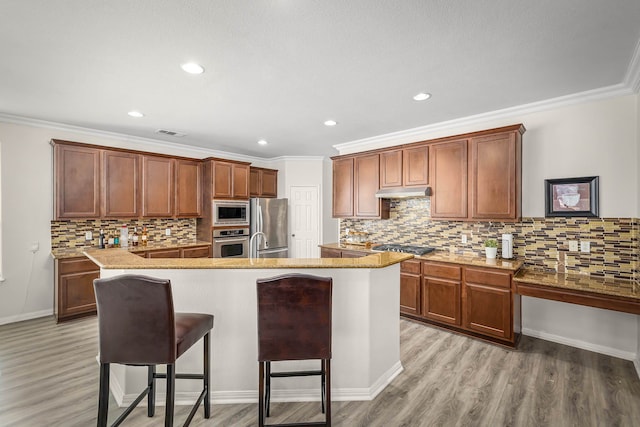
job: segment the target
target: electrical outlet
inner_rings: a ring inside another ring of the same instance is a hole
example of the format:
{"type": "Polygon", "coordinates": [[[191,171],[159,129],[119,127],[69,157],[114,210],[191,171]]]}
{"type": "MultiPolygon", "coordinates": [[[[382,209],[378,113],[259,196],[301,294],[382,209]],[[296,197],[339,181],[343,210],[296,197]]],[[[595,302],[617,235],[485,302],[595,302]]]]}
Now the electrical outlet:
{"type": "Polygon", "coordinates": [[[462,234],[461,237],[461,242],[462,244],[466,244],[467,242],[467,236],[466,234],[462,234]]]}
{"type": "Polygon", "coordinates": [[[93,239],[92,232],[93,231],[87,231],[85,234],[85,240],[87,240],[88,241],[93,239]]]}
{"type": "Polygon", "coordinates": [[[584,253],[590,253],[590,242],[588,241],[580,241],[580,251],[584,253]]]}
{"type": "Polygon", "coordinates": [[[171,229],[169,228],[168,227],[165,231],[165,235],[167,236],[171,236],[171,229]]]}
{"type": "Polygon", "coordinates": [[[577,252],[578,250],[578,241],[572,240],[571,239],[568,243],[570,253],[571,252],[577,252]]]}
{"type": "Polygon", "coordinates": [[[39,252],[39,242],[37,241],[34,242],[33,241],[29,249],[31,252],[35,254],[38,250],[39,252]]]}

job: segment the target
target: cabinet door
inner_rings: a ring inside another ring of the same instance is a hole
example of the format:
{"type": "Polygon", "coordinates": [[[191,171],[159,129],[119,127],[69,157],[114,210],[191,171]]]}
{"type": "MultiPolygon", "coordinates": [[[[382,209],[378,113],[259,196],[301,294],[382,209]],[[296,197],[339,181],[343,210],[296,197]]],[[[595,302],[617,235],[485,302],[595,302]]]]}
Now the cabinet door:
{"type": "Polygon", "coordinates": [[[277,182],[278,170],[262,170],[261,179],[261,193],[262,197],[277,197],[277,182]]]}
{"type": "Polygon", "coordinates": [[[332,217],[352,217],[354,213],[354,195],[353,191],[354,183],[354,158],[345,158],[339,159],[333,161],[333,189],[332,212],[332,217]]]}
{"type": "Polygon", "coordinates": [[[520,212],[520,201],[519,186],[521,157],[520,152],[517,148],[517,136],[519,141],[519,132],[507,132],[470,139],[470,201],[471,217],[475,219],[518,219],[520,212]]]}
{"type": "Polygon", "coordinates": [[[250,169],[249,165],[233,164],[232,169],[232,177],[233,181],[232,186],[233,197],[243,199],[249,199],[249,175],[250,169]]]}
{"type": "Polygon", "coordinates": [[[431,218],[467,219],[467,140],[462,140],[432,144],[429,149],[431,183],[433,194],[431,198],[431,218]]]}
{"type": "Polygon", "coordinates": [[[99,271],[85,272],[61,275],[59,278],[59,300],[58,315],[59,319],[87,313],[92,313],[96,312],[96,305],[93,284],[93,280],[99,278],[99,271]]]}
{"type": "Polygon", "coordinates": [[[429,149],[427,145],[418,147],[405,149],[403,151],[403,186],[425,186],[429,184],[428,173],[429,169],[428,154],[429,149]]]}
{"type": "Polygon", "coordinates": [[[261,179],[261,175],[262,175],[260,170],[255,168],[250,168],[250,176],[249,180],[250,196],[253,197],[262,197],[261,179]]]}
{"type": "Polygon", "coordinates": [[[363,252],[356,251],[342,250],[341,253],[341,257],[344,258],[359,258],[368,255],[367,253],[363,252]]]}
{"type": "Polygon", "coordinates": [[[182,258],[210,258],[211,246],[206,246],[204,247],[200,247],[182,248],[182,258]]]}
{"type": "Polygon", "coordinates": [[[169,158],[149,156],[143,156],[142,191],[143,204],[142,215],[145,217],[169,217],[173,216],[174,187],[174,177],[173,172],[174,164],[174,160],[169,158]]]}
{"type": "Polygon", "coordinates": [[[421,280],[419,275],[416,275],[401,273],[400,278],[400,312],[417,315],[421,314],[421,280]]]}
{"type": "Polygon", "coordinates": [[[394,150],[392,151],[384,152],[380,153],[380,188],[395,187],[399,187],[403,185],[403,150],[394,150]]]}
{"type": "Polygon", "coordinates": [[[213,182],[212,184],[213,188],[213,198],[233,198],[233,164],[219,161],[213,161],[213,174],[212,178],[213,182]]]}
{"type": "Polygon", "coordinates": [[[101,150],[97,149],[56,144],[54,150],[55,188],[56,193],[54,198],[55,208],[55,219],[84,218],[98,218],[100,214],[100,156],[101,150]]]}
{"type": "Polygon", "coordinates": [[[140,213],[139,204],[140,172],[139,174],[140,155],[125,152],[113,151],[103,151],[103,215],[106,217],[120,217],[131,218],[138,217],[140,213]]]}
{"type": "Polygon", "coordinates": [[[335,249],[320,247],[321,258],[341,258],[341,252],[339,249],[335,249]]]}
{"type": "Polygon", "coordinates": [[[429,319],[453,325],[461,325],[461,314],[460,282],[433,278],[429,277],[423,277],[422,296],[422,312],[423,316],[429,319]]]}
{"type": "Polygon", "coordinates": [[[379,188],[379,154],[369,155],[359,156],[355,157],[354,168],[354,213],[356,217],[366,217],[381,218],[381,199],[376,198],[375,195],[379,188]]]}
{"type": "Polygon", "coordinates": [[[167,249],[165,250],[156,250],[148,252],[148,258],[181,258],[181,253],[180,249],[167,249]]]}
{"type": "Polygon", "coordinates": [[[178,217],[198,217],[202,215],[202,163],[197,161],[182,160],[180,159],[175,161],[175,215],[178,217]]]}
{"type": "Polygon", "coordinates": [[[510,289],[498,288],[469,283],[465,283],[463,303],[464,309],[464,327],[470,330],[503,339],[512,339],[511,293],[510,289]]]}

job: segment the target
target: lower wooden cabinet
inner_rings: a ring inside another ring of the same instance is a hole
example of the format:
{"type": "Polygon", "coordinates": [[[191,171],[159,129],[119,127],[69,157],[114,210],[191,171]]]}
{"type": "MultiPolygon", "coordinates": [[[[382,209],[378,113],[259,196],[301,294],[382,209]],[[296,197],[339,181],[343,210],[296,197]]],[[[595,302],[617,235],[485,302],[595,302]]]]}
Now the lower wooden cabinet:
{"type": "Polygon", "coordinates": [[[211,245],[201,247],[197,247],[183,248],[182,251],[182,258],[207,258],[211,257],[211,245]]]}
{"type": "Polygon", "coordinates": [[[515,293],[512,287],[513,272],[508,270],[476,267],[438,262],[422,261],[421,287],[415,290],[415,274],[411,275],[401,270],[400,312],[412,318],[451,328],[460,332],[514,346],[520,331],[520,298],[515,293]],[[416,302],[415,298],[419,299],[420,303],[416,302]]]}
{"type": "Polygon", "coordinates": [[[85,257],[76,257],[78,258],[58,259],[54,262],[55,276],[54,305],[54,313],[58,322],[96,313],[96,305],[93,284],[93,280],[99,277],[100,271],[99,267],[94,263],[85,257]]]}
{"type": "Polygon", "coordinates": [[[356,258],[363,257],[369,254],[368,252],[353,250],[330,248],[321,247],[320,250],[321,254],[321,258],[356,258]]]}
{"type": "Polygon", "coordinates": [[[179,249],[166,249],[164,250],[157,250],[149,251],[147,255],[148,258],[180,258],[181,256],[181,250],[179,249]]]}
{"type": "Polygon", "coordinates": [[[421,262],[416,260],[408,260],[401,263],[400,286],[400,312],[405,313],[417,315],[421,313],[421,262]]]}

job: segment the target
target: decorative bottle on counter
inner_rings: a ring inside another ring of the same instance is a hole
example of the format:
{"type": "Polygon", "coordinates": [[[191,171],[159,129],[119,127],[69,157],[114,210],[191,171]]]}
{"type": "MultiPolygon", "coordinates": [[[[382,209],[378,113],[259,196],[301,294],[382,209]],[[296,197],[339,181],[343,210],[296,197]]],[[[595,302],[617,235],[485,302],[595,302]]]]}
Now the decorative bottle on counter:
{"type": "Polygon", "coordinates": [[[99,249],[104,249],[105,247],[105,237],[103,229],[100,229],[99,238],[99,246],[98,244],[99,249]]]}
{"type": "Polygon", "coordinates": [[[120,238],[120,246],[124,248],[128,247],[128,229],[126,224],[124,224],[121,229],[120,238]]]}
{"type": "Polygon", "coordinates": [[[139,242],[139,237],[137,231],[137,227],[134,227],[134,229],[132,241],[133,246],[138,246],[139,242]]]}
{"type": "Polygon", "coordinates": [[[146,247],[148,242],[147,228],[144,225],[142,232],[141,238],[142,244],[142,246],[146,247]]]}

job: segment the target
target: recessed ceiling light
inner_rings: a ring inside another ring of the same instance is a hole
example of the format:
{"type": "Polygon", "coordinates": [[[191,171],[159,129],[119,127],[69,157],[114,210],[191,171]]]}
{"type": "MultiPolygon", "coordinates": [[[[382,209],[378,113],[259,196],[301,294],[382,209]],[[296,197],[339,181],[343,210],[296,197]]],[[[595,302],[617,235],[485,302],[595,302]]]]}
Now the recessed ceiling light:
{"type": "Polygon", "coordinates": [[[334,120],[326,120],[324,123],[325,126],[331,126],[329,127],[337,125],[337,122],[334,120]]]}
{"type": "Polygon", "coordinates": [[[266,140],[262,139],[261,139],[256,142],[260,145],[266,145],[269,143],[266,140]]]}
{"type": "Polygon", "coordinates": [[[140,118],[144,117],[144,114],[138,111],[134,111],[136,110],[126,113],[130,116],[136,118],[140,118]]]}
{"type": "Polygon", "coordinates": [[[422,92],[417,94],[412,98],[416,101],[423,101],[429,99],[431,96],[431,94],[422,92]]]}
{"type": "Polygon", "coordinates": [[[204,72],[204,68],[200,65],[196,63],[186,63],[181,65],[181,68],[186,72],[192,74],[201,74],[204,72]]]}

